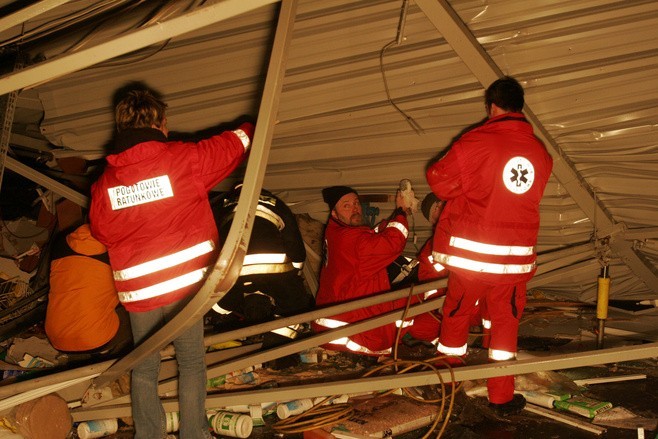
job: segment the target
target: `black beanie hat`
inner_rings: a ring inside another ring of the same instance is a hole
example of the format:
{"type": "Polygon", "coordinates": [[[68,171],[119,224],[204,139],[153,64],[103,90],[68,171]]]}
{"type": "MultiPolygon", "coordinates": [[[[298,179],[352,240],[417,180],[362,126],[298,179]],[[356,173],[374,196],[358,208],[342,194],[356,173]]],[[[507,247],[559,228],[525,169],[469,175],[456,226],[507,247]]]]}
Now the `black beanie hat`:
{"type": "Polygon", "coordinates": [[[437,196],[432,192],[429,192],[424,198],[421,204],[421,210],[425,218],[429,221],[430,219],[430,213],[432,205],[436,202],[440,202],[442,200],[439,200],[437,196]]]}
{"type": "Polygon", "coordinates": [[[329,211],[333,210],[338,201],[345,195],[351,193],[358,194],[355,190],[349,187],[345,186],[333,186],[326,188],[322,189],[323,200],[329,205],[329,211]]]}

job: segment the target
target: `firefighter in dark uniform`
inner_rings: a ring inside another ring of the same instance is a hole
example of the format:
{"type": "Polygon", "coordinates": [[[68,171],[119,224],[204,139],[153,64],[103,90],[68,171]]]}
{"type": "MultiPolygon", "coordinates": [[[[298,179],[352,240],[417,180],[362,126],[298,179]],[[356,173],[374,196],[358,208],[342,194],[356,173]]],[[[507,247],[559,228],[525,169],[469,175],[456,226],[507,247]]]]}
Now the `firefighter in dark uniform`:
{"type": "MultiPolygon", "coordinates": [[[[214,312],[231,318],[223,320],[249,324],[271,320],[277,316],[288,316],[304,312],[313,308],[315,304],[313,295],[306,289],[301,274],[306,255],[304,244],[295,216],[285,202],[263,188],[259,197],[251,237],[240,275],[235,284],[213,308],[214,312]]],[[[235,213],[242,185],[238,184],[232,190],[212,199],[211,204],[218,228],[222,236],[227,236],[235,213]]],[[[296,328],[283,328],[275,332],[285,337],[294,338],[296,328]]]]}

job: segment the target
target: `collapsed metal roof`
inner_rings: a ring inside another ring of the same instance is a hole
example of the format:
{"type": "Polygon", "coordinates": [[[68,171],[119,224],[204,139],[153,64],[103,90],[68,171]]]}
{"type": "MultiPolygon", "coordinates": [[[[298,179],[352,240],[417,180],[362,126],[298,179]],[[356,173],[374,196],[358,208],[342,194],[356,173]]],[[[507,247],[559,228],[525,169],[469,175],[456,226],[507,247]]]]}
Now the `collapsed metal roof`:
{"type": "MultiPolygon", "coordinates": [[[[482,90],[500,74],[513,75],[526,87],[526,113],[555,160],[554,171],[542,201],[539,249],[546,270],[555,274],[541,289],[585,301],[595,301],[600,266],[609,263],[612,281],[610,297],[617,300],[658,299],[658,80],[658,3],[648,0],[567,0],[563,1],[481,0],[322,0],[301,0],[298,7],[263,186],[281,196],[297,212],[325,221],[327,214],[319,189],[336,183],[352,186],[362,194],[393,194],[401,178],[410,178],[419,198],[429,191],[423,174],[428,162],[447,148],[455,135],[484,117],[482,90]]],[[[83,205],[87,197],[67,188],[65,174],[54,180],[24,166],[21,154],[30,149],[51,158],[78,155],[91,159],[102,157],[113,131],[112,100],[117,90],[131,82],[140,81],[162,93],[169,106],[169,127],[176,132],[194,133],[246,114],[257,114],[280,3],[271,0],[179,1],[159,2],[99,0],[18,2],[0,1],[0,55],[11,60],[18,48],[26,60],[24,68],[0,77],[0,94],[16,93],[6,166],[83,205]]],[[[422,215],[416,213],[407,252],[413,253],[432,232],[422,215]]],[[[392,203],[374,203],[384,217],[393,209],[392,203]]]]}

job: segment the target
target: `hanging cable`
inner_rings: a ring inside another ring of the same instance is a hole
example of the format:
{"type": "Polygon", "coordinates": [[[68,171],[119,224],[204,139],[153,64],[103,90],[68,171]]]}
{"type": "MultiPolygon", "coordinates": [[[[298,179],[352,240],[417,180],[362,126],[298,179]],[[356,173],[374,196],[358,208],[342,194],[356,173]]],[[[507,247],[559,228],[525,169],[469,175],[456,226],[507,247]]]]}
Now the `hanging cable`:
{"type": "Polygon", "coordinates": [[[401,9],[400,18],[396,35],[396,39],[388,43],[381,49],[379,58],[380,70],[388,102],[394,108],[403,116],[405,120],[418,135],[422,134],[425,132],[420,125],[409,115],[400,108],[398,106],[392,99],[386,76],[384,65],[384,56],[387,49],[393,45],[400,45],[404,38],[404,29],[408,7],[408,0],[403,0],[403,4],[401,9]]]}

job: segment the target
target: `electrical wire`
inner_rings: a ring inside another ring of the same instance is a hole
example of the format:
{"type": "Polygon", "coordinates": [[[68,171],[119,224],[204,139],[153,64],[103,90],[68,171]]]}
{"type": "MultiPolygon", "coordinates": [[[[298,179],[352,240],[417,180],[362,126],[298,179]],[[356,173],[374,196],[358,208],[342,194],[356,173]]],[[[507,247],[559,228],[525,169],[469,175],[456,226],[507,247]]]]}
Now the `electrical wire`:
{"type": "Polygon", "coordinates": [[[392,99],[386,76],[384,65],[384,55],[386,50],[394,44],[399,46],[402,42],[404,38],[403,34],[405,25],[408,7],[408,0],[403,0],[398,26],[395,39],[385,45],[381,50],[379,56],[380,72],[382,76],[384,86],[388,102],[394,108],[403,116],[405,120],[418,135],[425,133],[420,125],[410,116],[399,107],[392,99]]]}
{"type": "MultiPolygon", "coordinates": [[[[413,391],[403,388],[402,390],[406,396],[420,402],[428,404],[440,404],[433,422],[426,433],[421,439],[426,439],[430,437],[442,421],[440,429],[434,438],[438,439],[442,436],[449,422],[454,406],[454,400],[456,393],[462,388],[462,383],[455,383],[454,371],[451,364],[446,361],[449,356],[442,355],[421,361],[413,360],[402,360],[397,357],[402,325],[397,330],[395,342],[393,348],[393,358],[364,373],[361,377],[366,377],[390,370],[395,370],[396,374],[403,374],[418,369],[435,371],[440,383],[438,393],[441,397],[434,399],[426,399],[418,397],[413,391]],[[450,383],[444,382],[439,369],[447,368],[451,377],[450,383]],[[446,409],[446,396],[449,402],[446,409]],[[436,367],[436,363],[440,363],[440,367],[436,367]]],[[[321,405],[339,396],[333,395],[319,401],[308,411],[280,421],[273,425],[273,429],[280,433],[287,434],[299,433],[327,426],[333,426],[349,419],[353,416],[355,411],[352,405],[348,403],[343,404],[321,405]]],[[[413,295],[413,285],[411,285],[405,308],[403,312],[402,321],[406,319],[413,295]]],[[[383,397],[392,393],[396,390],[392,389],[377,395],[377,397],[383,397]]],[[[460,357],[453,357],[463,361],[460,357]]]]}
{"type": "MultiPolygon", "coordinates": [[[[397,348],[401,339],[401,332],[402,324],[397,329],[393,352],[393,362],[396,368],[402,364],[413,364],[414,367],[421,366],[432,369],[438,376],[440,383],[441,395],[445,395],[445,384],[441,375],[438,370],[432,363],[438,361],[448,368],[451,376],[451,380],[452,390],[450,394],[450,402],[448,411],[445,416],[441,416],[445,407],[445,397],[440,398],[441,402],[441,406],[437,415],[431,427],[422,439],[428,438],[429,436],[436,428],[440,419],[444,420],[440,430],[436,437],[437,439],[441,437],[449,421],[454,405],[454,396],[459,388],[461,388],[461,382],[456,389],[455,386],[454,373],[450,364],[445,360],[446,356],[443,355],[422,361],[402,360],[398,359],[398,352],[397,348]]],[[[401,320],[404,321],[408,313],[412,298],[414,285],[412,284],[409,289],[409,292],[401,320]]],[[[424,400],[419,400],[426,403],[439,402],[435,400],[428,401],[424,400]]],[[[408,368],[400,372],[400,374],[412,369],[408,368]]],[[[437,318],[431,312],[432,317],[437,318]]]]}
{"type": "Polygon", "coordinates": [[[389,104],[403,116],[405,120],[415,132],[419,135],[424,133],[423,128],[410,116],[397,105],[393,100],[391,96],[385,71],[384,64],[384,56],[385,52],[388,48],[396,43],[395,39],[387,44],[381,49],[379,59],[380,69],[387,98],[389,104]]]}
{"type": "Polygon", "coordinates": [[[137,8],[141,4],[146,0],[140,0],[128,5],[123,9],[118,11],[106,18],[101,21],[95,26],[87,33],[76,43],[67,49],[66,49],[59,55],[66,53],[76,52],[81,49],[87,44],[89,43],[94,35],[95,34],[100,31],[107,22],[112,20],[116,20],[116,16],[124,15],[137,8]]]}
{"type": "Polygon", "coordinates": [[[273,425],[272,428],[280,433],[287,434],[301,433],[306,431],[324,427],[334,425],[347,420],[353,416],[354,410],[352,405],[348,403],[340,403],[342,404],[325,405],[317,404],[307,411],[298,415],[282,420],[273,425]]]}
{"type": "MultiPolygon", "coordinates": [[[[76,26],[83,25],[106,13],[111,12],[111,16],[105,18],[77,41],[62,51],[59,55],[78,51],[92,41],[93,37],[101,30],[106,23],[116,19],[135,9],[139,6],[146,3],[146,0],[131,1],[127,0],[106,0],[90,7],[73,12],[65,17],[61,17],[43,24],[29,31],[0,42],[0,48],[14,44],[24,44],[43,39],[52,34],[76,26]]],[[[204,5],[206,0],[191,0],[187,6],[181,7],[179,0],[172,0],[166,4],[161,6],[149,17],[143,22],[133,26],[133,29],[142,28],[174,16],[182,10],[183,12],[204,5]]],[[[151,57],[160,52],[170,43],[169,38],[149,53],[137,57],[134,53],[131,59],[111,62],[100,63],[93,67],[113,67],[140,62],[151,57]]]]}

